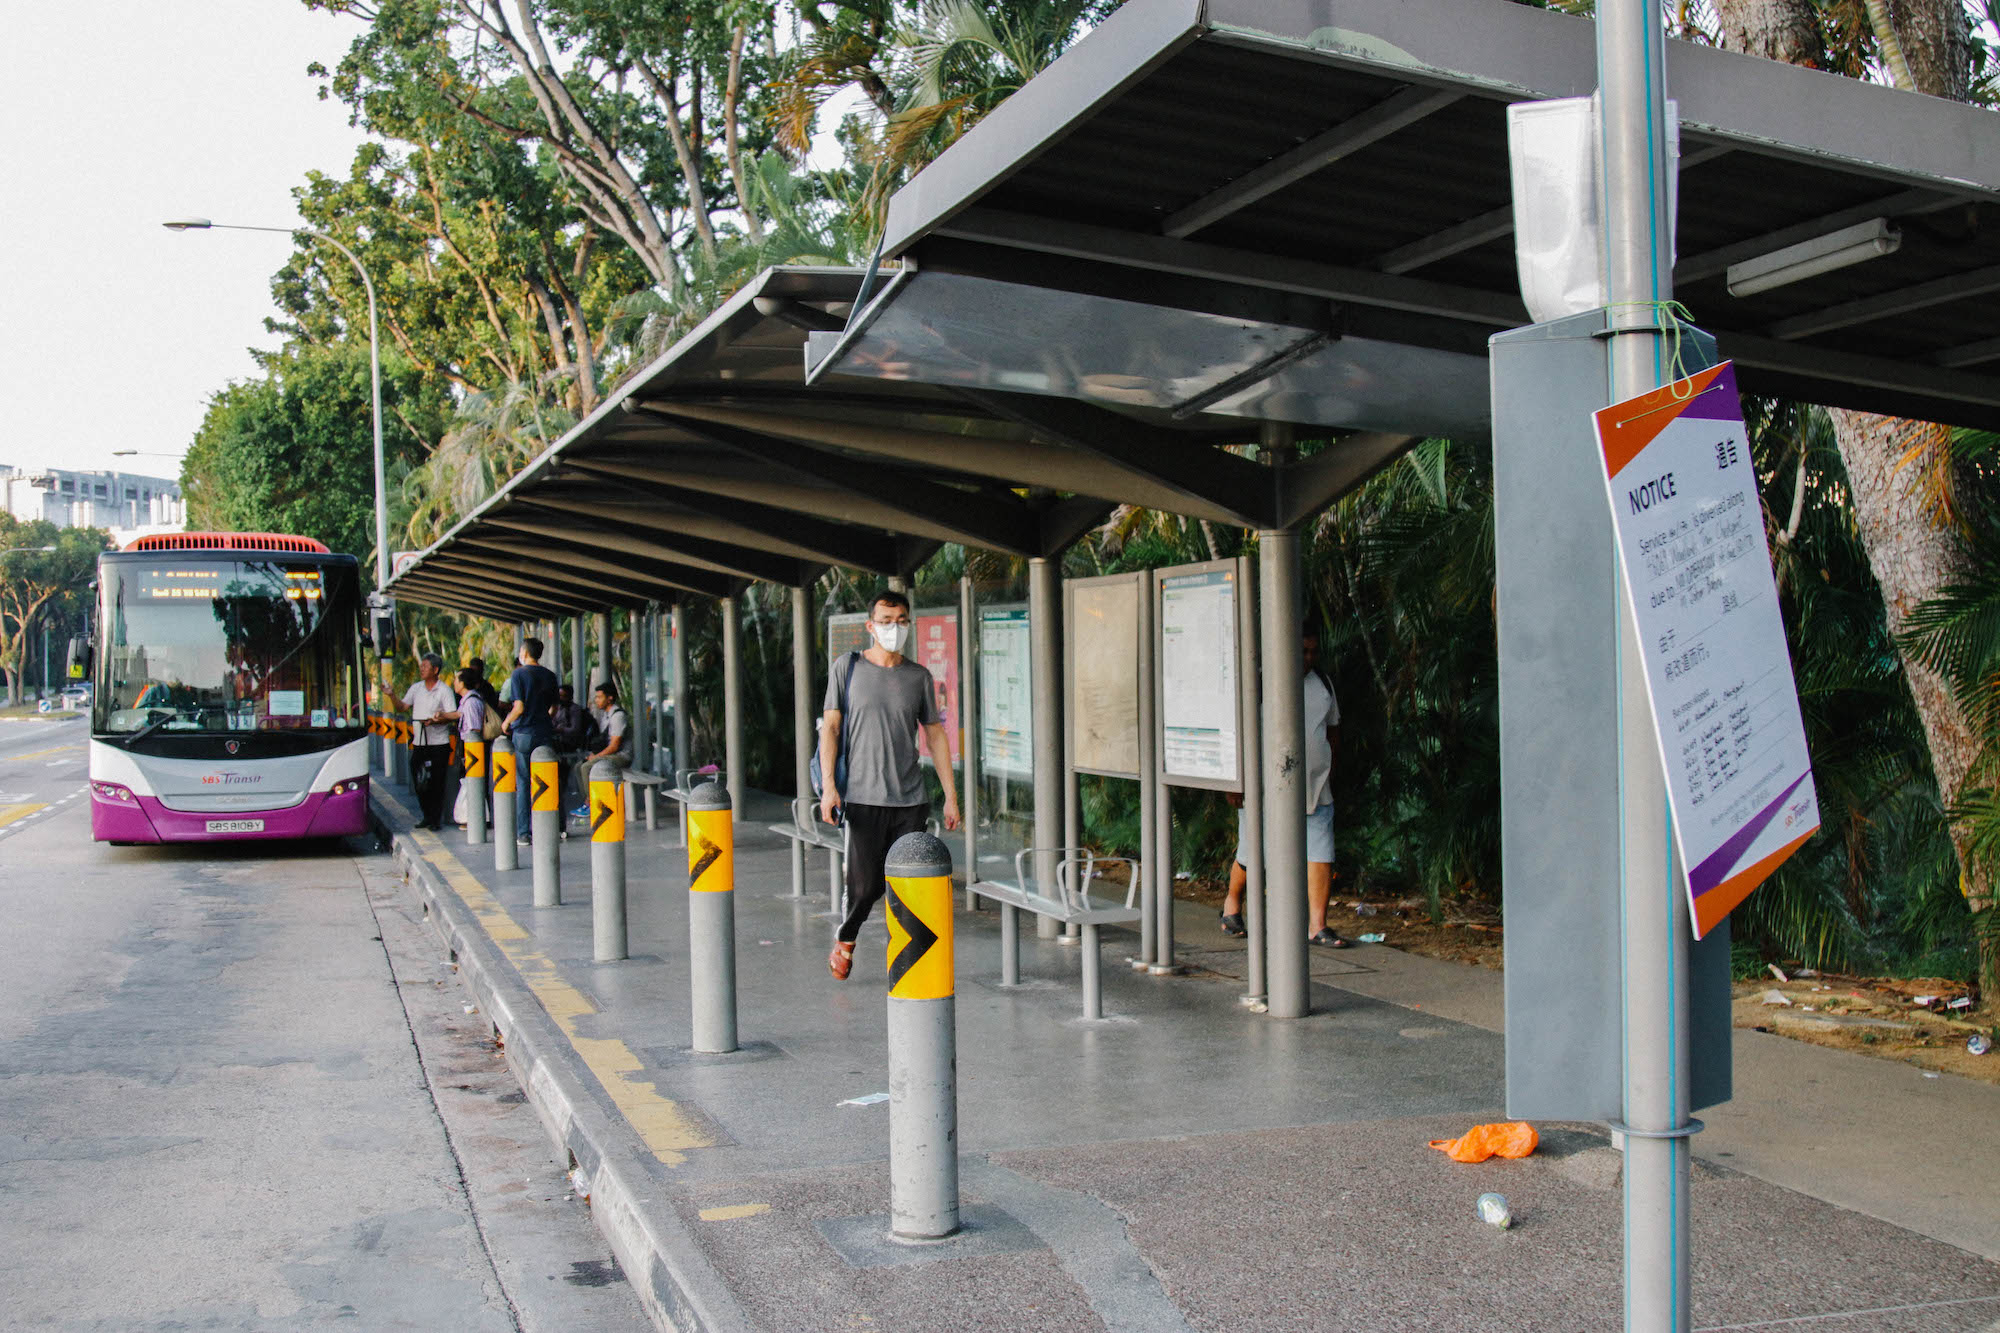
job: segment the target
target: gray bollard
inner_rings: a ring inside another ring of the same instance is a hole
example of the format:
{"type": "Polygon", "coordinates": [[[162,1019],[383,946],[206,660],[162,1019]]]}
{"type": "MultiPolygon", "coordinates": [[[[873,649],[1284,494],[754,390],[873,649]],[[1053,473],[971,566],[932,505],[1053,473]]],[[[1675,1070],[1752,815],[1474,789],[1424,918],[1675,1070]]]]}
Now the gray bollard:
{"type": "Polygon", "coordinates": [[[465,833],[467,845],[480,845],[487,841],[487,806],[488,780],[487,747],[483,740],[474,738],[464,741],[464,772],[461,783],[466,809],[465,833]]]}
{"type": "Polygon", "coordinates": [[[493,740],[489,752],[493,771],[494,863],[496,871],[513,871],[519,868],[516,801],[517,763],[510,739],[504,736],[493,740]]]}
{"type": "Polygon", "coordinates": [[[727,1053],[738,1049],[734,925],[733,808],[726,788],[718,782],[706,782],[692,789],[684,807],[688,823],[690,962],[693,1050],[704,1053],[727,1053]]]}
{"type": "Polygon", "coordinates": [[[887,1022],[890,1106],[891,1235],[906,1240],[934,1240],[954,1234],[959,1228],[952,860],[948,846],[929,833],[912,833],[897,840],[886,858],[888,928],[889,932],[887,1022]]]}
{"type": "Polygon", "coordinates": [[[533,873],[533,906],[554,907],[562,904],[560,873],[561,819],[557,753],[549,746],[537,746],[530,755],[532,865],[533,873]]]}
{"type": "Polygon", "coordinates": [[[589,805],[591,834],[592,908],[594,961],[602,962],[625,960],[628,956],[625,827],[622,777],[618,764],[608,759],[595,763],[589,775],[589,805]]]}

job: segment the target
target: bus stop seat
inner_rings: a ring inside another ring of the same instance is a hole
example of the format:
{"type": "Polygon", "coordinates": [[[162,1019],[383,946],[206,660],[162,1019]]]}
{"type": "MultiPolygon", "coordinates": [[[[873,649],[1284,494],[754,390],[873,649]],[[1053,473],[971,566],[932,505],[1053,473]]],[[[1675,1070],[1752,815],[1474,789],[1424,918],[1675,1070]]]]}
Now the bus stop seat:
{"type": "Polygon", "coordinates": [[[660,788],[666,797],[680,804],[679,819],[680,845],[685,846],[687,831],[686,804],[696,787],[711,782],[726,787],[726,777],[721,768],[679,769],[675,786],[660,788]]]}
{"type": "Polygon", "coordinates": [[[973,894],[994,901],[1002,910],[1002,984],[1018,983],[1018,932],[1013,915],[1021,910],[1081,927],[1084,1017],[1102,1017],[1099,929],[1103,925],[1132,925],[1141,921],[1143,913],[1137,902],[1141,877],[1140,864],[1135,858],[1100,856],[1085,848],[1023,849],[1015,855],[1016,877],[1014,881],[979,880],[970,885],[973,894]],[[1102,876],[1103,867],[1123,864],[1130,874],[1122,905],[1095,899],[1089,890],[1102,876]],[[1042,892],[1029,867],[1028,858],[1044,851],[1057,856],[1055,893],[1042,892]]]}
{"type": "Polygon", "coordinates": [[[649,831],[657,828],[656,791],[664,785],[666,780],[661,776],[644,770],[627,767],[621,776],[626,789],[625,800],[628,813],[632,804],[632,789],[636,787],[642,792],[645,826],[649,831]]]}

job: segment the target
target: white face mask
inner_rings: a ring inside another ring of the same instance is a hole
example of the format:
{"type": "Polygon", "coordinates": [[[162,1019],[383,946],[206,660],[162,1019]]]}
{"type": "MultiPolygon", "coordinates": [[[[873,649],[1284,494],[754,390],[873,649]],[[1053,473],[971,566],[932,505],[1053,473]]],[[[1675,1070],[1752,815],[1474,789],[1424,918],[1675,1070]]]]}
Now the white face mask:
{"type": "Polygon", "coordinates": [[[869,627],[878,646],[888,653],[900,655],[904,652],[909,640],[911,628],[908,624],[888,624],[871,622],[869,627]]]}

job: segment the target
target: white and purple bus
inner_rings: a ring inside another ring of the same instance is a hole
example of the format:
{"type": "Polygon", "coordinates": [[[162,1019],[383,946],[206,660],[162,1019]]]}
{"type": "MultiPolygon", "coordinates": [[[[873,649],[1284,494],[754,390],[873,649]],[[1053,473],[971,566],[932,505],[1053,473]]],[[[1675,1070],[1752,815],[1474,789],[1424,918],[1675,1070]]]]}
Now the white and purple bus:
{"type": "Polygon", "coordinates": [[[99,558],[94,642],[85,657],[94,686],[89,764],[93,837],[118,844],[340,836],[366,831],[369,766],[361,640],[362,595],[356,559],[311,539],[270,534],[178,533],[145,537],[99,558]]]}

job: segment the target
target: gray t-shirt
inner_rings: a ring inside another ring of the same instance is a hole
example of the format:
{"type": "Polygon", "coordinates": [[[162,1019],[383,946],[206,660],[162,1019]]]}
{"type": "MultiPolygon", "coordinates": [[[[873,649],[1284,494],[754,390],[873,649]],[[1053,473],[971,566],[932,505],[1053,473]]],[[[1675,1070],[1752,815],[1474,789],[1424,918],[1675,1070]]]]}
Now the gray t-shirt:
{"type": "MultiPolygon", "coordinates": [[[[843,720],[842,750],[847,757],[848,775],[843,800],[870,806],[904,807],[927,803],[928,795],[918,763],[917,728],[939,722],[932,675],[924,666],[905,658],[896,668],[879,667],[858,654],[853,660],[843,720]]],[[[827,711],[841,709],[840,686],[847,654],[835,659],[823,707],[827,711]]]]}

